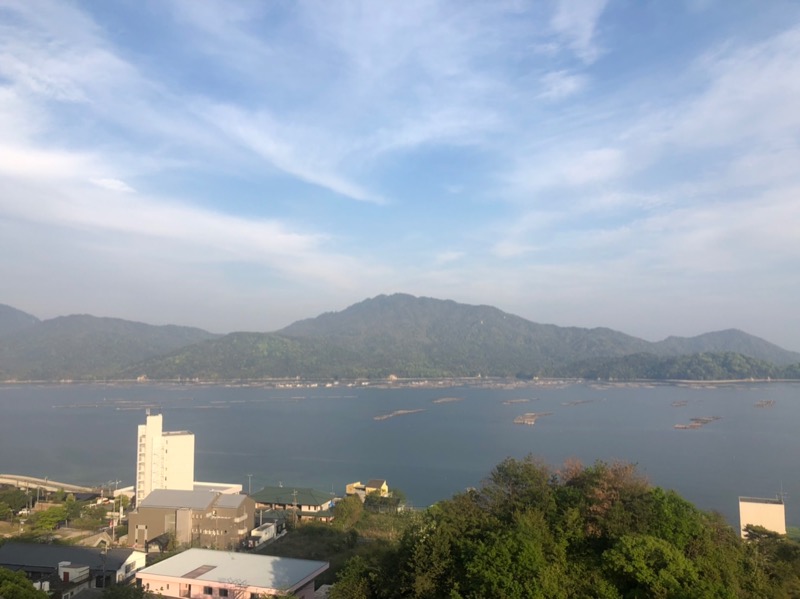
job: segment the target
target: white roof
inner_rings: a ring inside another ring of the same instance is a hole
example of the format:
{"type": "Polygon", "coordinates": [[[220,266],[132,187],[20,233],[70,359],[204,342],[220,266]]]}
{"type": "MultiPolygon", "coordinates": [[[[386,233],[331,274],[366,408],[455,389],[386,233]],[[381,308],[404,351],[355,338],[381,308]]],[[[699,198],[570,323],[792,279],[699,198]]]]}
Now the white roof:
{"type": "Polygon", "coordinates": [[[228,584],[232,581],[248,586],[285,591],[291,591],[328,569],[328,562],[279,557],[245,553],[241,553],[192,548],[140,571],[136,576],[144,578],[148,575],[163,576],[175,578],[189,578],[194,580],[228,584]]]}

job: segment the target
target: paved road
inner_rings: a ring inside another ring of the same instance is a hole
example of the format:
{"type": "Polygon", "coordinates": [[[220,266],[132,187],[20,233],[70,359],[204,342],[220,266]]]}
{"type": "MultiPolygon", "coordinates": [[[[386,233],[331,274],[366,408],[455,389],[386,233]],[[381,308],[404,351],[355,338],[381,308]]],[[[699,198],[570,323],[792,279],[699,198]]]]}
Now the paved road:
{"type": "Polygon", "coordinates": [[[55,481],[48,478],[44,479],[29,476],[9,474],[0,474],[0,484],[12,485],[24,489],[29,488],[33,489],[40,488],[48,491],[55,492],[62,489],[67,492],[78,493],[90,493],[97,490],[90,487],[55,481]]]}

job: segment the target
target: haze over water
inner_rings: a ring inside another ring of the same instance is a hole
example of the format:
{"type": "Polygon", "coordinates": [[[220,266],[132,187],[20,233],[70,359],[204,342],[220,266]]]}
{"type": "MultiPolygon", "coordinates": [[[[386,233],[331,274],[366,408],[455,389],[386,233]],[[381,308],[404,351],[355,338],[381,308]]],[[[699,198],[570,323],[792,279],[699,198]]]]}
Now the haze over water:
{"type": "Polygon", "coordinates": [[[669,386],[639,387],[605,387],[576,384],[559,387],[534,386],[514,389],[460,388],[433,389],[315,388],[283,390],[251,387],[133,385],[3,386],[0,391],[0,472],[34,475],[71,483],[96,484],[119,480],[120,487],[134,483],[136,425],[143,423],[146,406],[163,412],[165,430],[190,430],[196,434],[196,479],[240,483],[247,490],[249,473],[254,491],[265,485],[312,487],[342,495],[347,482],[385,477],[391,486],[401,487],[415,505],[424,506],[481,482],[495,465],[508,456],[520,458],[530,453],[557,467],[567,458],[577,458],[589,465],[596,459],[634,461],[653,484],[674,489],[703,509],[720,510],[733,525],[738,522],[737,497],[741,495],[771,497],[783,489],[787,494],[786,516],[790,525],[800,524],[800,452],[798,384],[739,384],[706,388],[669,386]],[[672,426],[705,416],[722,417],[697,430],[676,430],[672,426]],[[551,413],[530,426],[512,423],[515,417],[528,412],[551,413]],[[380,420],[374,418],[399,410],[423,410],[380,420]],[[774,407],[757,409],[756,402],[774,399],[774,407]],[[460,401],[433,402],[454,397],[460,401]]]}

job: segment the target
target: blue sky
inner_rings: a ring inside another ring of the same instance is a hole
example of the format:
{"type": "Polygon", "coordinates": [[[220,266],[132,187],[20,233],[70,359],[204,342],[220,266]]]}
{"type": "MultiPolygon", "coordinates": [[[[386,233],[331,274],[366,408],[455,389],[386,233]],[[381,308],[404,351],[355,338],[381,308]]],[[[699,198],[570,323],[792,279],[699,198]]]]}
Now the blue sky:
{"type": "Polygon", "coordinates": [[[489,304],[538,322],[590,327],[606,326],[651,340],[735,327],[800,351],[800,3],[744,0],[334,1],[233,2],[148,0],[93,2],[0,0],[0,301],[44,318],[73,313],[198,326],[215,332],[270,330],[383,293],[403,292],[476,304],[489,304]]]}

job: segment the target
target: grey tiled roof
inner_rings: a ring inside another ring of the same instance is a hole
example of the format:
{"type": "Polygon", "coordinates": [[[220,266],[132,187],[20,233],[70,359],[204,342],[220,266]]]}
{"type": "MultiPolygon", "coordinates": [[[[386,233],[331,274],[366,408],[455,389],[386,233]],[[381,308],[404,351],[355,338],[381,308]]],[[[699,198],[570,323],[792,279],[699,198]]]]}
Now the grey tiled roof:
{"type": "Polygon", "coordinates": [[[139,505],[139,507],[161,508],[172,508],[177,509],[181,508],[200,509],[208,509],[216,497],[216,495],[208,491],[197,491],[179,490],[157,489],[148,494],[145,498],[139,505]]]}
{"type": "MultiPolygon", "coordinates": [[[[7,542],[0,547],[0,567],[5,567],[11,569],[26,569],[45,570],[50,569],[57,570],[59,562],[67,561],[76,564],[87,565],[93,570],[103,569],[103,557],[102,550],[98,548],[30,543],[7,542]]],[[[135,550],[124,548],[109,549],[105,557],[105,570],[116,570],[120,568],[135,550]]]]}

